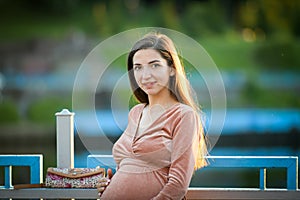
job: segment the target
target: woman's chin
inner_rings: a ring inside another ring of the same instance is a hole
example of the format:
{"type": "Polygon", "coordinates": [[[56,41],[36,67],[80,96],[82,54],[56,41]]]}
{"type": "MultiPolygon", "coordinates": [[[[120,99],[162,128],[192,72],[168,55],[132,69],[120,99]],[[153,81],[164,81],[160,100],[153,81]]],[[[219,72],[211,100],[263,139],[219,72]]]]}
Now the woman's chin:
{"type": "Polygon", "coordinates": [[[158,92],[152,91],[147,90],[147,91],[144,92],[149,96],[155,96],[157,93],[158,92]]]}

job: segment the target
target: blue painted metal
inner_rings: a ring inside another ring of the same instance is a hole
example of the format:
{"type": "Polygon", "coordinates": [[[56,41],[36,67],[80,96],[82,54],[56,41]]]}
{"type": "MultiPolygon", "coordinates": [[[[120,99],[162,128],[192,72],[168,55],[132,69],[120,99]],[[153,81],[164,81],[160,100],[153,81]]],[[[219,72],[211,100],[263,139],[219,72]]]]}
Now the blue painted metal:
{"type": "Polygon", "coordinates": [[[287,170],[287,189],[292,190],[296,190],[298,187],[298,157],[294,156],[208,156],[210,163],[209,167],[228,167],[251,168],[286,168],[287,170]]]}
{"type": "Polygon", "coordinates": [[[6,166],[5,169],[5,176],[4,174],[5,179],[4,183],[5,183],[4,187],[7,188],[11,188],[12,186],[12,179],[11,181],[12,173],[12,166],[6,166]]]}
{"type": "Polygon", "coordinates": [[[287,188],[290,189],[297,189],[298,187],[298,158],[297,156],[294,160],[294,161],[287,162],[287,165],[289,165],[287,171],[287,188]]]}
{"type": "MultiPolygon", "coordinates": [[[[266,188],[266,168],[287,168],[287,190],[298,190],[298,157],[294,156],[207,156],[208,160],[210,164],[206,167],[211,168],[260,168],[260,189],[265,190],[266,188]]],[[[89,155],[87,159],[87,167],[94,167],[99,166],[107,168],[111,168],[115,169],[116,165],[112,156],[110,155],[89,155]]]]}
{"type": "Polygon", "coordinates": [[[260,178],[260,181],[259,179],[260,184],[260,188],[261,190],[265,190],[266,188],[266,168],[260,168],[260,176],[259,174],[260,178]]]}
{"type": "Polygon", "coordinates": [[[99,166],[106,169],[111,168],[113,170],[113,174],[116,170],[116,166],[117,167],[112,155],[89,155],[87,158],[87,167],[95,168],[95,167],[99,166]]]}
{"type": "Polygon", "coordinates": [[[12,186],[12,167],[15,166],[29,166],[30,168],[30,183],[33,184],[42,183],[43,179],[43,155],[39,154],[37,155],[0,155],[0,166],[4,166],[5,170],[5,178],[4,182],[5,182],[4,188],[11,188],[12,186]]]}

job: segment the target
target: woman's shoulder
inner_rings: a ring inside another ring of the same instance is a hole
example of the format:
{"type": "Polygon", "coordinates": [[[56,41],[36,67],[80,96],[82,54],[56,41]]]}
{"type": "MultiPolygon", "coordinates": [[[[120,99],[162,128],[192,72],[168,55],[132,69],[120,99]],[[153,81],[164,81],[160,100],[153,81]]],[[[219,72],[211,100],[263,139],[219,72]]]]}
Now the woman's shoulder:
{"type": "Polygon", "coordinates": [[[141,104],[138,104],[134,106],[130,109],[129,115],[133,115],[138,114],[141,112],[142,112],[142,111],[145,106],[145,104],[143,103],[139,103],[141,104]]]}
{"type": "Polygon", "coordinates": [[[190,106],[182,103],[178,103],[177,105],[176,103],[175,109],[179,111],[183,114],[188,113],[195,113],[196,115],[197,111],[195,110],[190,106]]]}
{"type": "Polygon", "coordinates": [[[185,119],[202,119],[204,117],[203,112],[199,109],[197,110],[190,106],[182,103],[180,103],[175,106],[173,114],[174,118],[180,119],[180,120],[184,118],[185,119]]]}
{"type": "Polygon", "coordinates": [[[131,111],[143,109],[145,106],[145,104],[144,103],[140,103],[135,105],[130,109],[131,111]]]}

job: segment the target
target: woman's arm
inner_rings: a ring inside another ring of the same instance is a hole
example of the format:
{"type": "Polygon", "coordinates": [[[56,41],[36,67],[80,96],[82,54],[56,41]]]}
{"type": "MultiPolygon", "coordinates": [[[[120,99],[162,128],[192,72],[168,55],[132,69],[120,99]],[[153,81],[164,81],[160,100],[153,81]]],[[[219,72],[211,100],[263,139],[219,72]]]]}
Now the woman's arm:
{"type": "Polygon", "coordinates": [[[172,142],[171,165],[169,170],[168,181],[167,183],[157,196],[152,199],[156,200],[177,199],[179,200],[183,198],[187,190],[194,171],[195,161],[195,148],[199,143],[199,138],[198,131],[201,125],[198,122],[195,112],[191,111],[183,114],[175,125],[172,142]]]}

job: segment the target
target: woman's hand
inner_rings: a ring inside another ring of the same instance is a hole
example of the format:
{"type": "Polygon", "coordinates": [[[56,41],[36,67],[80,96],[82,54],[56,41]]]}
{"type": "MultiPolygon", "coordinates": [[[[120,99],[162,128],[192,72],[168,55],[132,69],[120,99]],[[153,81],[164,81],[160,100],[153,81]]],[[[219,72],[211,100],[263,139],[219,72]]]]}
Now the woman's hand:
{"type": "Polygon", "coordinates": [[[107,172],[107,176],[102,178],[99,180],[97,185],[98,195],[101,196],[104,191],[109,184],[111,179],[112,179],[113,176],[112,169],[108,169],[107,172]]]}

